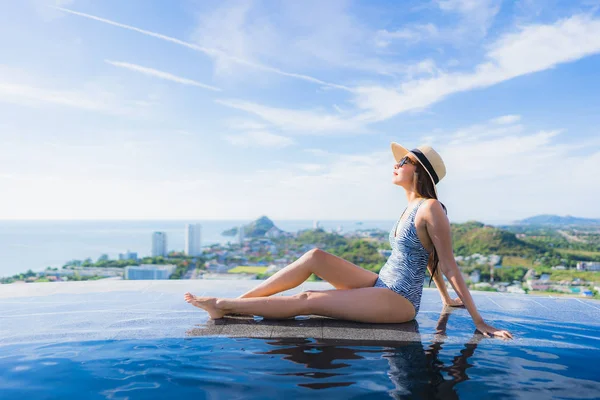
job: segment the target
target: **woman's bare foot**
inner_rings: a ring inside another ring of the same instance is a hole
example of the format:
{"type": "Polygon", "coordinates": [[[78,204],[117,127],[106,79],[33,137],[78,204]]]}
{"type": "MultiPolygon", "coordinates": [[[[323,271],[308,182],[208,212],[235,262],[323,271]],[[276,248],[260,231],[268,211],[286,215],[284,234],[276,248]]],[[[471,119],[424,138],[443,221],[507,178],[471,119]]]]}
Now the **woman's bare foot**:
{"type": "Polygon", "coordinates": [[[217,302],[217,298],[213,297],[205,297],[195,296],[188,292],[184,296],[185,301],[195,306],[203,309],[207,311],[211,319],[219,319],[223,317],[226,313],[218,309],[216,302],[217,302]]]}

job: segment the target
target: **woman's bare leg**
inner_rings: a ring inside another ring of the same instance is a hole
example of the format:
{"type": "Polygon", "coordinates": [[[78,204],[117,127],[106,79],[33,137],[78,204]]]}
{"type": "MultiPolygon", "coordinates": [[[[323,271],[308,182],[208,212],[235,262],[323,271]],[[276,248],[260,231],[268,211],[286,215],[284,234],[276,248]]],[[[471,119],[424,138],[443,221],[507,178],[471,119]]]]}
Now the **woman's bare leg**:
{"type": "Polygon", "coordinates": [[[408,300],[396,293],[386,288],[357,288],[359,289],[318,291],[304,292],[291,296],[282,296],[235,299],[194,296],[187,292],[184,300],[207,311],[212,319],[218,319],[229,313],[237,313],[255,315],[277,319],[289,318],[299,315],[320,315],[334,318],[361,322],[380,323],[398,323],[410,321],[414,318],[415,311],[412,305],[408,300]]]}
{"type": "Polygon", "coordinates": [[[297,260],[276,273],[251,290],[238,297],[239,298],[265,297],[277,293],[296,287],[308,279],[313,273],[331,284],[337,289],[346,289],[366,287],[372,287],[376,280],[378,275],[371,271],[362,268],[334,255],[319,249],[313,249],[306,253],[297,260]]]}

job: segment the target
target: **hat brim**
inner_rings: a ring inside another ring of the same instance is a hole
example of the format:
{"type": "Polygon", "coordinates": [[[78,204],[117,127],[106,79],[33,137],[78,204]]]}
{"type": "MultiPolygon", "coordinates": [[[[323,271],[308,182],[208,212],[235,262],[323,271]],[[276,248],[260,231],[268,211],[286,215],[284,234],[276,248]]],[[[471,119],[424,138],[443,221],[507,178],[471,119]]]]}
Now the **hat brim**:
{"type": "Polygon", "coordinates": [[[420,163],[429,176],[433,184],[435,193],[437,198],[440,199],[438,194],[436,185],[434,180],[431,174],[426,167],[416,155],[409,150],[397,143],[393,142],[392,141],[391,146],[392,152],[396,162],[399,162],[405,155],[409,153],[413,155],[416,160],[420,163]]]}

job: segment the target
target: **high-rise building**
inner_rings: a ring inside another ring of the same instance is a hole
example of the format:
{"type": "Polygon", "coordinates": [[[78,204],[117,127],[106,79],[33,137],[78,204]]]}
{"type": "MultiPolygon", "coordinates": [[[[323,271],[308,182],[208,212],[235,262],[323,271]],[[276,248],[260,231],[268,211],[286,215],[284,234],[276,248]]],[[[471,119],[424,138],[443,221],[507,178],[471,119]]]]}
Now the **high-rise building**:
{"type": "Polygon", "coordinates": [[[201,254],[201,224],[186,224],[185,229],[185,254],[191,256],[197,256],[201,254]]]}
{"type": "Polygon", "coordinates": [[[167,256],[167,236],[165,232],[154,232],[152,238],[152,257],[163,256],[167,256]]]}

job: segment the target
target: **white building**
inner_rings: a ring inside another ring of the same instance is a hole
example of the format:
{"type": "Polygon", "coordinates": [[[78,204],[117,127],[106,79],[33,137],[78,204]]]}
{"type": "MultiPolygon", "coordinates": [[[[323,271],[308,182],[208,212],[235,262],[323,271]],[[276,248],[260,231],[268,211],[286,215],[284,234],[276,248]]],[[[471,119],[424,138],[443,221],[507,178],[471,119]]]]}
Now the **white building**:
{"type": "Polygon", "coordinates": [[[514,285],[507,286],[506,291],[509,293],[521,294],[525,294],[526,293],[525,290],[523,290],[521,286],[516,284],[514,285]]]}
{"type": "Polygon", "coordinates": [[[578,270],[585,271],[600,271],[600,262],[578,262],[576,266],[577,271],[578,270]]]}
{"type": "Polygon", "coordinates": [[[494,254],[488,256],[489,264],[489,265],[493,266],[500,265],[500,264],[502,260],[501,256],[494,254]]]}
{"type": "Polygon", "coordinates": [[[165,256],[167,255],[167,236],[165,232],[154,232],[152,236],[152,257],[165,256]]]}
{"type": "Polygon", "coordinates": [[[128,249],[127,252],[123,253],[119,253],[118,258],[120,260],[136,260],[138,259],[137,252],[130,252],[128,249]]]}
{"type": "Polygon", "coordinates": [[[132,280],[146,280],[169,279],[174,270],[175,270],[176,266],[171,264],[167,265],[161,265],[143,264],[139,266],[129,266],[125,268],[125,279],[132,280]]]}
{"type": "Polygon", "coordinates": [[[185,246],[184,250],[186,255],[191,256],[197,256],[201,254],[201,224],[186,224],[185,229],[185,246]]]}

